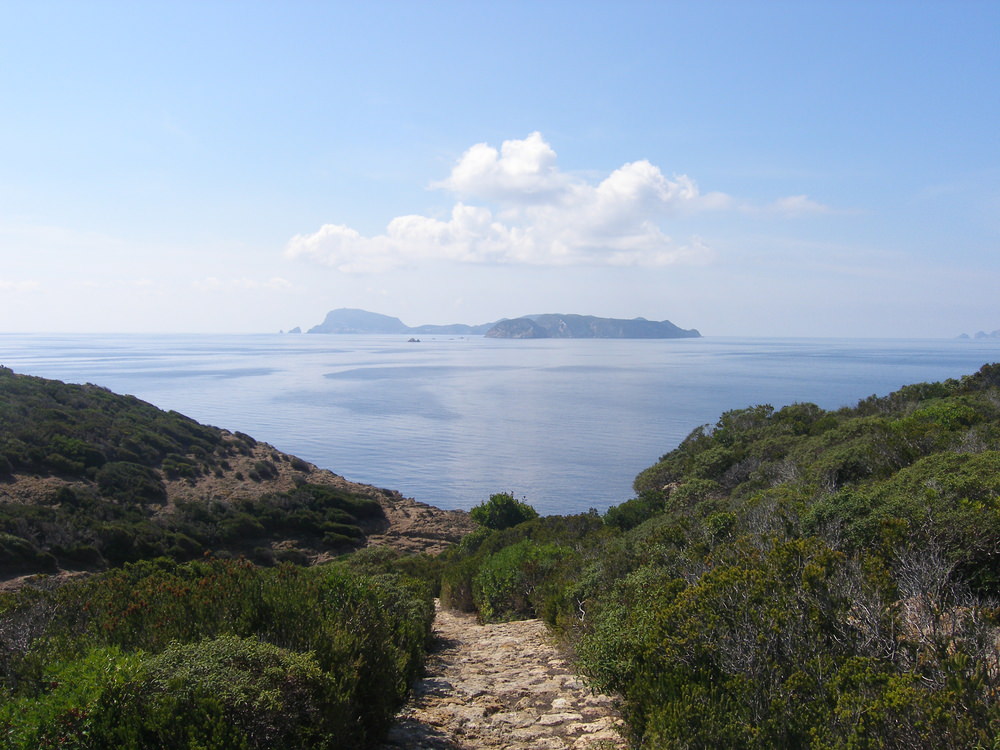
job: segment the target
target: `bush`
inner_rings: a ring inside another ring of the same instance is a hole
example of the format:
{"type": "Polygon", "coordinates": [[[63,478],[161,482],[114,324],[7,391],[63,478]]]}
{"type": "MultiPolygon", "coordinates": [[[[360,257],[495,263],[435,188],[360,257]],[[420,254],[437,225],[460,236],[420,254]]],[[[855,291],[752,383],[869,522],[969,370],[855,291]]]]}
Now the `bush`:
{"type": "Polygon", "coordinates": [[[323,671],[311,654],[294,652],[254,639],[226,635],[193,643],[172,643],[165,651],[146,660],[141,676],[119,686],[114,695],[105,695],[98,709],[110,709],[109,715],[96,718],[94,734],[111,747],[154,747],[187,749],[195,739],[201,747],[224,749],[241,746],[253,750],[273,747],[324,748],[332,746],[338,729],[349,720],[347,701],[338,692],[330,674],[323,671]],[[220,724],[227,728],[219,738],[220,724]],[[130,713],[134,718],[131,723],[125,720],[130,713]]]}
{"type": "Polygon", "coordinates": [[[142,657],[138,654],[127,654],[117,647],[90,649],[79,658],[50,664],[45,667],[41,680],[47,689],[36,695],[15,696],[0,703],[0,734],[5,740],[3,747],[12,750],[37,750],[41,748],[126,748],[117,742],[87,741],[99,723],[105,732],[112,720],[124,724],[135,720],[134,711],[123,711],[121,705],[106,699],[106,694],[119,692],[122,687],[142,671],[142,657]]]}
{"type": "Polygon", "coordinates": [[[30,541],[14,535],[0,532],[0,569],[12,572],[33,572],[38,571],[55,572],[57,566],[55,558],[50,554],[37,549],[30,541]]]}
{"type": "Polygon", "coordinates": [[[126,503],[166,503],[166,489],[156,472],[148,467],[128,462],[111,462],[103,465],[96,474],[96,480],[101,493],[110,498],[126,503]]]}
{"type": "Polygon", "coordinates": [[[543,589],[547,584],[556,585],[556,569],[559,564],[573,555],[572,550],[555,544],[538,544],[528,539],[504,548],[485,560],[473,579],[473,596],[481,618],[485,621],[501,620],[516,617],[533,617],[538,615],[544,598],[543,589]]]}
{"type": "Polygon", "coordinates": [[[473,593],[473,580],[478,569],[478,560],[468,559],[457,563],[453,563],[447,567],[441,575],[440,594],[441,603],[443,607],[464,612],[476,612],[476,605],[473,593]]]}
{"type": "Polygon", "coordinates": [[[612,506],[606,511],[604,519],[605,523],[622,531],[626,531],[640,524],[664,509],[664,498],[662,493],[647,491],[639,497],[630,500],[617,506],[612,506]]]}
{"type": "Polygon", "coordinates": [[[489,529],[500,530],[515,526],[525,521],[538,517],[538,513],[528,504],[517,500],[509,493],[498,493],[490,496],[489,500],[474,507],[470,511],[470,517],[477,523],[489,529]]]}
{"type": "Polygon", "coordinates": [[[0,714],[0,730],[25,739],[14,748],[42,747],[39,737],[53,738],[51,746],[143,749],[153,747],[216,750],[244,747],[293,747],[309,750],[374,746],[379,742],[421,668],[433,616],[433,602],[426,585],[394,575],[362,576],[339,564],[307,569],[287,565],[263,569],[238,560],[178,564],[162,560],[135,564],[46,591],[28,589],[0,598],[0,690],[16,707],[0,714]],[[117,688],[115,662],[137,658],[142,667],[117,688]],[[58,678],[64,669],[96,673],[84,681],[58,678]]]}

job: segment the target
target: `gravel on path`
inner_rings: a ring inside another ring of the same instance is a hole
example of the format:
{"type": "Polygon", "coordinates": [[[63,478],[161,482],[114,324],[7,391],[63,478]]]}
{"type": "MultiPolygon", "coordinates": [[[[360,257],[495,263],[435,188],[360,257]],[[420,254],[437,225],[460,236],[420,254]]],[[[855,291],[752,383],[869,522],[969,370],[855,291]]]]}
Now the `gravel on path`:
{"type": "Polygon", "coordinates": [[[510,750],[622,750],[628,746],[617,730],[622,725],[610,697],[593,694],[573,672],[539,619],[482,625],[471,615],[438,608],[434,628],[438,645],[428,657],[425,677],[415,685],[412,698],[399,715],[381,750],[477,750],[481,748],[504,748],[510,750]]]}

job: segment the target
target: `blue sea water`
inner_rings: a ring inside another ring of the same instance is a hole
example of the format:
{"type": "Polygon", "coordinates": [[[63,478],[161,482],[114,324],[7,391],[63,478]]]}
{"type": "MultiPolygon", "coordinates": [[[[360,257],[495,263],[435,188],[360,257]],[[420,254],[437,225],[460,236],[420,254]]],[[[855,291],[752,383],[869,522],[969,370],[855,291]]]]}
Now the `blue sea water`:
{"type": "Polygon", "coordinates": [[[694,427],[713,422],[726,410],[767,403],[776,407],[807,400],[829,409],[852,404],[872,394],[883,395],[909,383],[960,377],[1000,358],[1000,342],[988,340],[686,339],[670,340],[512,340],[439,336],[412,343],[400,336],[300,335],[49,335],[0,334],[0,363],[22,373],[80,383],[95,383],[217,426],[241,431],[355,481],[378,485],[444,508],[469,508],[501,490],[523,496],[542,513],[568,513],[605,508],[631,498],[633,477],[677,445],[694,427]]]}

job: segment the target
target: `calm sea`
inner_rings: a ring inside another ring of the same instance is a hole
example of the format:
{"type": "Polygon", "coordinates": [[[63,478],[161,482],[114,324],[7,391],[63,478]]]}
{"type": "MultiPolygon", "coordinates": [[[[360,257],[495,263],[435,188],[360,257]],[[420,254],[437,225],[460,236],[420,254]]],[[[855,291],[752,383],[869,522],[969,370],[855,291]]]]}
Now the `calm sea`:
{"type": "Polygon", "coordinates": [[[243,432],[355,481],[378,485],[444,508],[468,508],[500,490],[523,496],[542,513],[567,513],[604,508],[631,498],[632,479],[701,424],[714,423],[723,411],[763,403],[778,406],[808,400],[828,409],[853,404],[865,396],[885,394],[905,384],[962,376],[1000,358],[1000,342],[987,340],[682,339],[678,340],[499,340],[476,337],[425,337],[413,344],[401,336],[259,335],[36,335],[0,334],[0,362],[18,372],[79,383],[91,382],[185,414],[201,422],[243,432]]]}

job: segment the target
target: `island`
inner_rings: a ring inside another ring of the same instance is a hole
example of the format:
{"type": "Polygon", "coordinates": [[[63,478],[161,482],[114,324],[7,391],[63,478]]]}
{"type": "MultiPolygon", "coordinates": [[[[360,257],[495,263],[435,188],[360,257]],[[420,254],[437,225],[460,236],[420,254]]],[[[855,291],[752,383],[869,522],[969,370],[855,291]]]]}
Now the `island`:
{"type": "Polygon", "coordinates": [[[494,323],[489,323],[477,326],[463,325],[465,324],[408,326],[397,318],[360,309],[340,308],[328,312],[323,322],[309,329],[306,333],[313,334],[321,333],[330,334],[399,334],[484,335],[494,323]]]}
{"type": "Polygon", "coordinates": [[[702,336],[696,329],[685,330],[668,321],[649,321],[644,318],[624,319],[603,318],[581,315],[546,314],[501,321],[490,328],[484,335],[491,338],[694,338],[702,336]]]}
{"type": "Polygon", "coordinates": [[[702,335],[695,329],[682,329],[668,320],[652,321],[639,317],[631,319],[602,318],[588,315],[562,314],[546,314],[526,316],[475,325],[459,324],[408,326],[398,318],[359,309],[339,308],[328,313],[322,323],[309,329],[308,334],[323,333],[327,334],[478,335],[495,338],[697,338],[702,335]]]}

